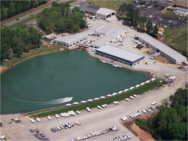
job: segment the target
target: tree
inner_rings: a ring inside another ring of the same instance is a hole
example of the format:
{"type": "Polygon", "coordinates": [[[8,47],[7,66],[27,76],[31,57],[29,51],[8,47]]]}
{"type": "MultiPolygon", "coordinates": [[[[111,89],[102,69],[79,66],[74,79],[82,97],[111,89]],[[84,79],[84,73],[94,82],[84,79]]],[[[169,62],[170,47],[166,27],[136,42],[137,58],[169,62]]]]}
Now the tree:
{"type": "Polygon", "coordinates": [[[153,29],[153,33],[155,37],[157,33],[158,35],[158,28],[156,24],[153,29]]]}
{"type": "Polygon", "coordinates": [[[146,27],[145,26],[146,21],[147,23],[147,18],[145,17],[140,17],[139,20],[141,29],[142,28],[146,27]]]}
{"type": "Polygon", "coordinates": [[[9,9],[8,7],[9,11],[9,16],[10,16],[14,15],[15,11],[15,6],[14,2],[11,1],[9,4],[9,9]]]}
{"type": "Polygon", "coordinates": [[[139,14],[139,10],[137,9],[133,11],[132,16],[132,25],[135,27],[137,27],[140,17],[139,14]]]}
{"type": "Polygon", "coordinates": [[[4,59],[9,58],[10,52],[9,54],[9,49],[10,47],[5,43],[1,45],[1,63],[4,59]]]}
{"type": "Polygon", "coordinates": [[[23,41],[19,38],[18,38],[16,42],[16,44],[13,49],[14,53],[16,53],[17,57],[21,57],[21,55],[23,51],[25,45],[23,41]]]}
{"type": "Polygon", "coordinates": [[[149,34],[152,30],[152,23],[149,19],[147,23],[146,22],[147,33],[149,34]]]}

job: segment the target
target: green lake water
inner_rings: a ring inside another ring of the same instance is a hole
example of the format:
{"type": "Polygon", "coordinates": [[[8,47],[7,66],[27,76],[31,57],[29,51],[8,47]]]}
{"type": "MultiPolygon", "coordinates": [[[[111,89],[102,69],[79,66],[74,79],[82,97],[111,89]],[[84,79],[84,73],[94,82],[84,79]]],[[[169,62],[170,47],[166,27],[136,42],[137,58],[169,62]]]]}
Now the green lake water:
{"type": "Polygon", "coordinates": [[[5,72],[1,75],[1,114],[16,113],[22,113],[40,109],[58,106],[67,104],[59,102],[61,99],[67,97],[73,97],[72,101],[67,103],[79,102],[82,100],[88,100],[88,99],[102,96],[123,90],[147,80],[148,76],[144,73],[136,72],[120,68],[113,67],[112,65],[103,63],[97,59],[93,58],[88,55],[86,51],[82,51],[74,50],[75,51],[70,51],[53,53],[40,56],[30,59],[19,64],[5,72]]]}

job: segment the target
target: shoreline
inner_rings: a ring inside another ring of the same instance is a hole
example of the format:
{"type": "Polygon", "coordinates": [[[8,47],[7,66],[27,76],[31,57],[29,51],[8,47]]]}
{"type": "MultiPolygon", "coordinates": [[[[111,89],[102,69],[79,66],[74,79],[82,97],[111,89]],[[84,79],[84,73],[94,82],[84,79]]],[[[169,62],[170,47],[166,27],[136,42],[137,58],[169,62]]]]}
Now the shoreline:
{"type": "MultiPolygon", "coordinates": [[[[46,51],[39,53],[38,54],[38,50],[36,53],[29,54],[24,56],[23,57],[27,57],[23,59],[21,56],[21,58],[14,58],[17,59],[21,59],[16,62],[12,64],[10,64],[8,63],[12,63],[8,61],[8,62],[3,65],[0,66],[0,74],[4,73],[5,72],[11,68],[25,61],[35,57],[51,53],[60,52],[66,51],[65,47],[62,46],[60,47],[64,49],[62,50],[58,50],[46,51]],[[32,56],[29,56],[30,55],[32,56]]],[[[42,48],[40,49],[44,49],[46,48],[42,48]]],[[[9,60],[12,61],[14,60],[9,60]]]]}

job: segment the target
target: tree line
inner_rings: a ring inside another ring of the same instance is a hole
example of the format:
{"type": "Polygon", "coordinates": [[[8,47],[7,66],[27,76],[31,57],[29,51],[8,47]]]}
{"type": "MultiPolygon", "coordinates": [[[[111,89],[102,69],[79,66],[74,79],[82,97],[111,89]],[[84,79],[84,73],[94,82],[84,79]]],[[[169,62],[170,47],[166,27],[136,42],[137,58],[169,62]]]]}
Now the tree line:
{"type": "Polygon", "coordinates": [[[26,0],[22,1],[1,1],[1,20],[3,20],[13,16],[22,12],[26,12],[25,11],[37,6],[43,4],[47,2],[47,0],[26,0]]]}
{"type": "Polygon", "coordinates": [[[6,27],[1,30],[1,64],[3,63],[4,59],[9,59],[13,56],[17,57],[21,57],[22,53],[23,52],[27,52],[31,49],[35,48],[39,48],[41,44],[41,42],[42,34],[37,31],[34,27],[30,27],[22,26],[23,27],[10,28],[6,27]]]}
{"type": "Polygon", "coordinates": [[[79,30],[85,27],[86,23],[86,18],[84,13],[80,11],[81,10],[77,7],[74,7],[71,11],[70,6],[70,4],[68,3],[63,3],[59,4],[55,2],[53,2],[51,7],[43,11],[41,17],[38,18],[39,27],[46,32],[49,33],[53,32],[53,31],[58,33],[67,32],[74,33],[79,32],[79,30]]]}
{"type": "Polygon", "coordinates": [[[135,9],[133,4],[127,3],[122,3],[119,8],[119,17],[118,15],[119,19],[121,17],[124,21],[126,23],[130,24],[130,25],[135,27],[136,28],[140,27],[138,28],[144,31],[146,27],[146,32],[151,35],[155,37],[158,32],[158,28],[156,24],[153,28],[153,26],[152,22],[145,17],[141,17],[140,14],[139,9],[135,9]]]}
{"type": "Polygon", "coordinates": [[[154,117],[147,120],[143,120],[139,119],[136,120],[136,124],[140,126],[143,129],[151,133],[153,137],[157,140],[188,140],[187,127],[188,121],[187,117],[188,113],[187,114],[188,109],[187,102],[187,89],[178,89],[174,95],[170,96],[170,103],[166,100],[163,101],[163,105],[159,107],[159,113],[154,117]]]}

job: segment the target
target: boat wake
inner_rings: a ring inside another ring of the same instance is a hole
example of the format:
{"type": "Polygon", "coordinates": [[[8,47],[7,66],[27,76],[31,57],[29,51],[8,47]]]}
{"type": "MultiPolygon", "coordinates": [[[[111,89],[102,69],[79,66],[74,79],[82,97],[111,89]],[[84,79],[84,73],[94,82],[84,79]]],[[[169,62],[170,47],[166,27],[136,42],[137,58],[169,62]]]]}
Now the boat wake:
{"type": "Polygon", "coordinates": [[[30,104],[31,103],[40,105],[53,104],[60,104],[72,101],[73,97],[67,97],[63,98],[52,100],[45,102],[40,102],[26,101],[18,99],[15,99],[18,101],[30,104]]]}

